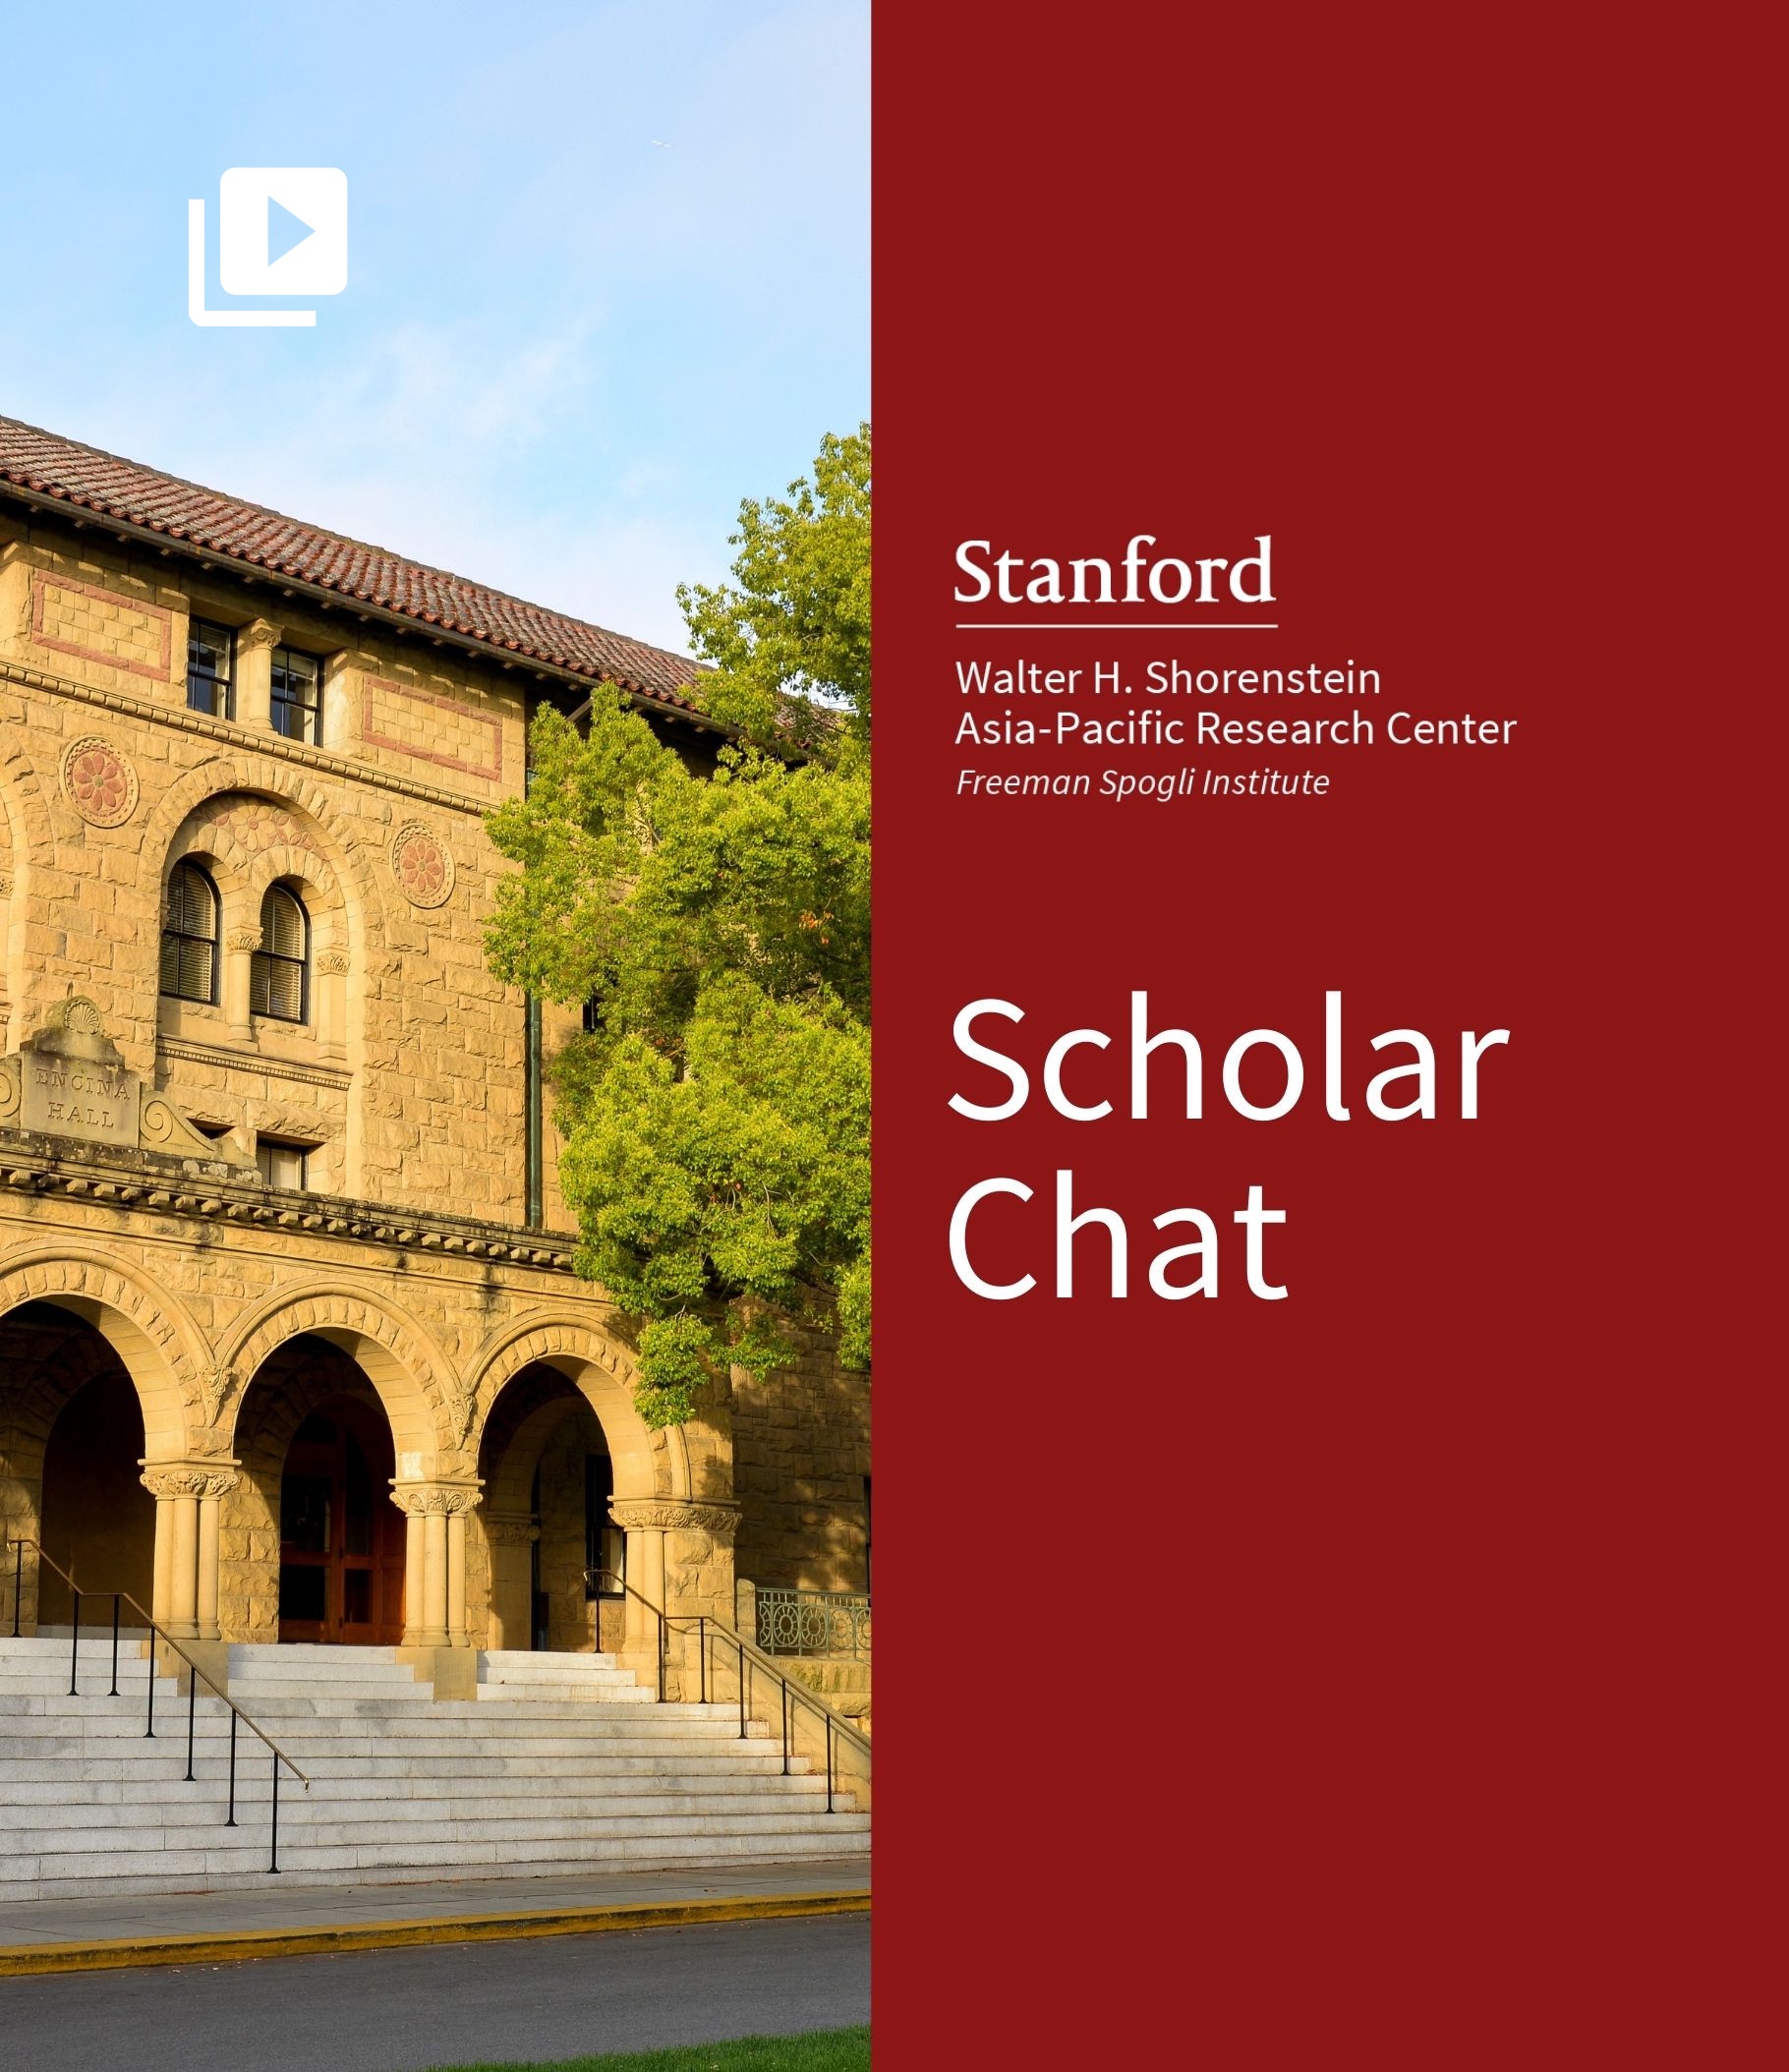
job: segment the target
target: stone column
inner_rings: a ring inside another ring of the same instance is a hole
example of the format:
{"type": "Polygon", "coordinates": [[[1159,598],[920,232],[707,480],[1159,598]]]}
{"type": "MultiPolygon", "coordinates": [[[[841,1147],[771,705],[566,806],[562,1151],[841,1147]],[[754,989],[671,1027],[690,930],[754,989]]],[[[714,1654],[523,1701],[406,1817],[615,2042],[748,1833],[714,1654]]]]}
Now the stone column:
{"type": "Polygon", "coordinates": [[[196,1598],[198,1639],[214,1641],[221,1639],[219,1616],[220,1573],[220,1525],[221,1498],[237,1486],[238,1476],[234,1471],[222,1470],[205,1473],[198,1499],[198,1569],[196,1598]]]}
{"type": "Polygon", "coordinates": [[[404,1642],[417,1645],[424,1623],[424,1595],[423,1575],[424,1553],[424,1520],[420,1511],[406,1509],[405,1625],[404,1642]]]}
{"type": "Polygon", "coordinates": [[[446,1629],[448,1645],[461,1647],[469,1645],[466,1606],[467,1593],[466,1579],[467,1519],[470,1505],[449,1511],[446,1517],[446,1629]]]}
{"type": "Polygon", "coordinates": [[[368,656],[344,649],[330,654],[323,659],[320,692],[322,707],[319,729],[320,745],[340,751],[351,746],[361,730],[358,718],[350,708],[355,672],[376,666],[368,656]]]}
{"type": "Polygon", "coordinates": [[[348,952],[337,948],[317,950],[314,959],[315,1023],[319,1048],[327,1056],[341,1060],[346,1054],[346,986],[349,963],[348,952]]]}
{"type": "Polygon", "coordinates": [[[485,1512],[484,1523],[491,1557],[491,1608],[495,1634],[491,1644],[502,1648],[525,1649],[532,1645],[531,1559],[530,1550],[541,1534],[538,1522],[531,1514],[494,1514],[485,1512]]]}
{"type": "Polygon", "coordinates": [[[478,1504],[481,1484],[419,1483],[394,1486],[391,1499],[407,1515],[406,1567],[406,1644],[429,1647],[469,1646],[466,1620],[465,1514],[478,1504]]]}
{"type": "Polygon", "coordinates": [[[149,1473],[144,1473],[141,1479],[155,1497],[153,1579],[149,1615],[155,1623],[165,1627],[171,1618],[174,1506],[172,1497],[163,1493],[149,1473]]]}
{"type": "MultiPolygon", "coordinates": [[[[736,1503],[665,1498],[614,1500],[610,1506],[610,1519],[626,1532],[627,1584],[624,1650],[644,1656],[656,1655],[660,1625],[650,1609],[692,1620],[699,1614],[725,1621],[733,1614],[732,1546],[740,1515],[736,1503]]],[[[675,1662],[693,1646],[693,1627],[666,1632],[666,1660],[675,1662]]]]}
{"type": "Polygon", "coordinates": [[[239,724],[259,729],[270,727],[271,650],[281,642],[282,629],[263,619],[257,619],[237,630],[235,645],[235,673],[234,696],[235,718],[239,724]]]}
{"type": "Polygon", "coordinates": [[[219,974],[219,1002],[224,1017],[227,1034],[233,1039],[248,1040],[252,1034],[251,990],[253,953],[261,944],[260,929],[257,926],[232,928],[224,932],[221,970],[219,974]]]}
{"type": "Polygon", "coordinates": [[[151,1615],[173,1640],[198,1639],[197,1609],[198,1605],[199,1493],[204,1478],[202,1472],[176,1466],[145,1468],[140,1479],[156,1499],[155,1576],[151,1615]]]}
{"type": "Polygon", "coordinates": [[[145,1466],[140,1479],[156,1499],[154,1577],[150,1614],[172,1640],[219,1640],[219,1501],[239,1480],[233,1465],[206,1463],[145,1466]]]}
{"type": "Polygon", "coordinates": [[[441,1645],[447,1642],[447,1546],[446,1513],[439,1508],[428,1508],[424,1515],[424,1566],[422,1645],[441,1645]]]}

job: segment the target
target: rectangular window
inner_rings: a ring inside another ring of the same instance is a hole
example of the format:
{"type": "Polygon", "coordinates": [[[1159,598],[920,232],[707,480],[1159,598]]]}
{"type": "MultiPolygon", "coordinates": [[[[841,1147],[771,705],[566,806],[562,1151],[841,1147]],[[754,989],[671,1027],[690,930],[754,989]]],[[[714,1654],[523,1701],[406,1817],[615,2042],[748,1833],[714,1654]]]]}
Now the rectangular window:
{"type": "Polygon", "coordinates": [[[257,1140],[257,1161],[263,1182],[272,1187],[296,1191],[306,1190],[308,1183],[308,1157],[312,1147],[287,1141],[261,1136],[257,1140]]]}
{"type": "Polygon", "coordinates": [[[234,719],[233,665],[234,662],[234,633],[227,627],[195,619],[190,622],[187,684],[189,709],[224,719],[234,719]]]}
{"type": "Polygon", "coordinates": [[[317,658],[282,646],[272,650],[270,718],[273,728],[287,738],[315,745],[320,742],[320,695],[321,662],[317,658]]]}

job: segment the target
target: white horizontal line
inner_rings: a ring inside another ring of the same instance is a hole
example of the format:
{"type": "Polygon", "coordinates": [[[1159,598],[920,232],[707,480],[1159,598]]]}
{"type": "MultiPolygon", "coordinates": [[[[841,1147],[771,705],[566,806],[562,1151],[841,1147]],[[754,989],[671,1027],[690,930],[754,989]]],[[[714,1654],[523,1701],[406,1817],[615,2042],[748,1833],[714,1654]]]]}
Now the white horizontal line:
{"type": "Polygon", "coordinates": [[[1049,621],[994,621],[990,622],[955,622],[955,630],[1007,630],[1029,631],[1083,630],[1139,632],[1145,631],[1191,630],[1278,630],[1279,622],[1070,622],[1049,621]]]}

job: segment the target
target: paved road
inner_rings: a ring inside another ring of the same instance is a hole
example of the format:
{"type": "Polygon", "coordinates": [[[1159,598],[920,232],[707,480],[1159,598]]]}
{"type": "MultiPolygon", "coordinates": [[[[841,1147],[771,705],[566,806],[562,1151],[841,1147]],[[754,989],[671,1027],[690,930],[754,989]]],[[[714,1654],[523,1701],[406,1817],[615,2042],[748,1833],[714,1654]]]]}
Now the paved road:
{"type": "Polygon", "coordinates": [[[134,2072],[191,2072],[196,2064],[230,2072],[409,2072],[492,2061],[555,2060],[593,2051],[635,2049],[841,2026],[869,2019],[869,1916],[850,1915],[364,1953],[0,1981],[0,2066],[7,2072],[90,2072],[107,2065],[134,2072]]]}

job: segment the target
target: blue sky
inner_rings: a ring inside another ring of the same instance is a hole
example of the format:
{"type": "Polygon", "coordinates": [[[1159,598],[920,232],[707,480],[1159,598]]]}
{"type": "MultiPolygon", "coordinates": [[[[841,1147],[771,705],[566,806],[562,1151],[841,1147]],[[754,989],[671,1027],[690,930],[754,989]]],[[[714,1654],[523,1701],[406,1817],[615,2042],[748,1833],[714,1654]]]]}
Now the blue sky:
{"type": "Polygon", "coordinates": [[[0,174],[0,411],[664,644],[684,645],[673,585],[722,575],[739,499],[778,490],[808,466],[821,435],[868,416],[868,18],[863,0],[648,0],[648,4],[343,4],[146,7],[89,0],[77,38],[56,9],[0,3],[8,118],[0,174]],[[206,199],[210,303],[216,306],[217,177],[230,165],[338,165],[349,182],[349,282],[309,330],[200,329],[186,319],[187,199],[206,199]]]}

